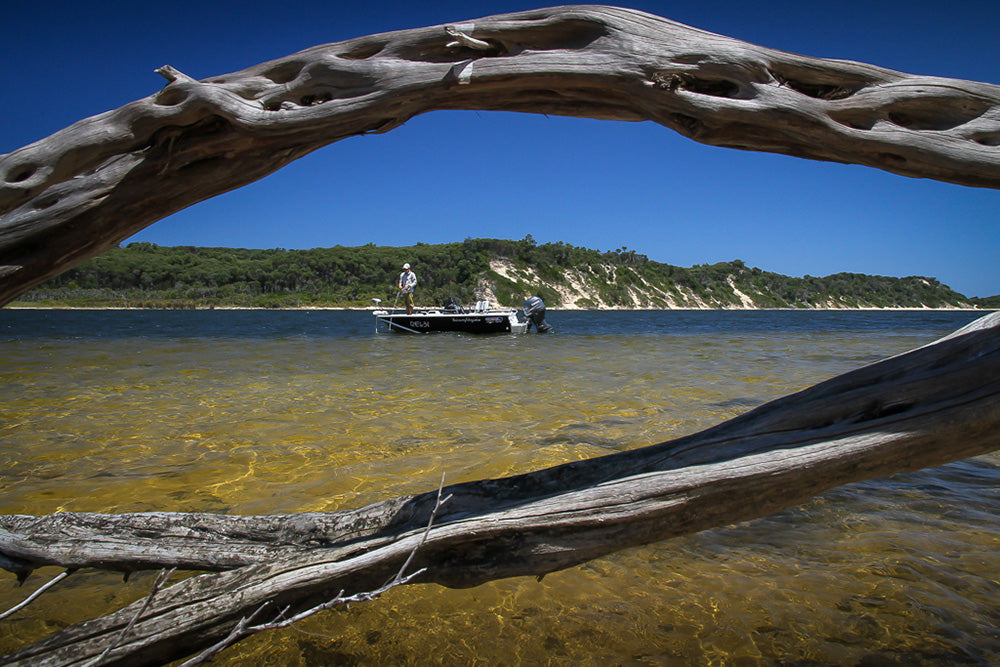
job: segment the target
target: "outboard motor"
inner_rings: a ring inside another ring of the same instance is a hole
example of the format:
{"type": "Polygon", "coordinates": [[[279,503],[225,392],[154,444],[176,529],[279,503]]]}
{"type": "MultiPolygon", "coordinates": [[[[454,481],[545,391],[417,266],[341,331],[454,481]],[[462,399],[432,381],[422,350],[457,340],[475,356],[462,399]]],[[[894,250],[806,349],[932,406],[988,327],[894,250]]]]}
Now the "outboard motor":
{"type": "Polygon", "coordinates": [[[552,331],[552,327],[545,322],[545,304],[538,296],[531,296],[524,303],[522,309],[528,320],[528,331],[533,324],[539,333],[546,333],[552,331]]]}

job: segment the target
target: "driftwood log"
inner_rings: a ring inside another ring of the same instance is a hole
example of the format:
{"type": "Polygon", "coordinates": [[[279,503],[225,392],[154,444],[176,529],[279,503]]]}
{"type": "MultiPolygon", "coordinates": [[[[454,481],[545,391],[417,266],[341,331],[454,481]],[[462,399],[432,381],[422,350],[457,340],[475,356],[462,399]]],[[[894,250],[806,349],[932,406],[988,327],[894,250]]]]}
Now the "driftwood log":
{"type": "Polygon", "coordinates": [[[714,145],[865,165],[901,174],[981,187],[1000,188],[1000,86],[950,79],[910,75],[856,62],[816,59],[755,46],[632,10],[591,5],[538,10],[434,27],[380,34],[313,48],[238,72],[197,81],[166,65],[158,70],[170,82],[154,95],[79,122],[41,141],[0,157],[0,306],[42,281],[110,247],[172,212],[254,181],[316,149],[346,137],[392,130],[417,114],[440,109],[501,110],[634,121],[653,120],[695,140],[714,145]]]}
{"type": "MultiPolygon", "coordinates": [[[[758,47],[629,10],[589,6],[549,9],[372,36],[315,48],[231,74],[196,82],[170,67],[158,69],[170,82],[155,95],[90,119],[0,158],[0,306],[52,275],[87,259],[176,210],[251,182],[322,146],[349,136],[391,130],[419,113],[440,109],[506,110],[625,120],[654,120],[702,143],[868,165],[905,175],[983,187],[1000,188],[1000,86],[904,74],[864,64],[808,58],[758,47]]],[[[451,498],[439,509],[437,493],[397,498],[348,512],[250,517],[163,513],[120,515],[0,516],[0,566],[24,576],[42,565],[132,570],[166,567],[214,571],[189,578],[116,613],[70,627],[3,659],[12,664],[158,664],[213,645],[251,617],[271,622],[346,592],[376,591],[399,574],[416,547],[413,581],[463,587],[513,575],[544,575],[618,550],[772,513],[841,484],[953,461],[997,449],[1000,423],[1000,315],[991,315],[930,346],[849,373],[772,403],[704,432],[655,446],[508,478],[453,485],[444,490],[451,498]]]]}
{"type": "Polygon", "coordinates": [[[24,573],[42,565],[129,570],[170,566],[224,572],[197,575],[108,616],[72,626],[5,658],[14,665],[70,665],[91,660],[113,645],[101,664],[157,664],[184,656],[225,638],[241,620],[259,614],[295,613],[339,594],[379,589],[419,546],[412,567],[425,569],[413,582],[465,587],[504,577],[547,574],[620,550],[768,514],[800,503],[841,484],[932,466],[996,450],[1000,444],[1000,315],[994,313],[931,345],[865,367],[765,405],[704,432],[653,446],[507,478],[463,483],[443,489],[451,499],[437,510],[437,493],[400,497],[352,511],[275,516],[233,516],[157,513],[116,515],[78,514],[0,517],[0,551],[8,567],[24,573]],[[434,510],[438,512],[431,529],[424,530],[434,510]],[[122,641],[123,629],[135,622],[122,641]]]}

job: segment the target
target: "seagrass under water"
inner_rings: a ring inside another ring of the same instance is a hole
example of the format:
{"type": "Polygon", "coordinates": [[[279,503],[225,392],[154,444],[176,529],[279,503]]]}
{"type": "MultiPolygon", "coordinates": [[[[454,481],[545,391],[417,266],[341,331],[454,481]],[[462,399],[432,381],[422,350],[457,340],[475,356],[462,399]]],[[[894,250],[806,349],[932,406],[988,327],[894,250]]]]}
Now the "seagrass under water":
{"type": "MultiPolygon", "coordinates": [[[[761,403],[870,362],[932,341],[976,317],[966,313],[550,313],[556,336],[375,336],[366,312],[209,312],[187,313],[0,311],[0,513],[183,511],[262,513],[337,510],[436,487],[443,472],[451,482],[509,475],[667,440],[714,425],[761,403]]],[[[543,579],[507,579],[464,591],[416,585],[392,591],[377,602],[317,616],[291,630],[258,636],[231,649],[218,664],[485,664],[990,664],[1000,652],[1000,494],[1000,459],[995,454],[927,471],[844,487],[774,516],[617,554],[543,579]]],[[[0,651],[6,652],[69,624],[114,610],[148,592],[151,576],[135,576],[127,583],[105,573],[80,573],[17,616],[0,623],[0,651]]],[[[49,568],[18,589],[11,574],[0,575],[0,608],[10,607],[56,570],[49,568]]]]}

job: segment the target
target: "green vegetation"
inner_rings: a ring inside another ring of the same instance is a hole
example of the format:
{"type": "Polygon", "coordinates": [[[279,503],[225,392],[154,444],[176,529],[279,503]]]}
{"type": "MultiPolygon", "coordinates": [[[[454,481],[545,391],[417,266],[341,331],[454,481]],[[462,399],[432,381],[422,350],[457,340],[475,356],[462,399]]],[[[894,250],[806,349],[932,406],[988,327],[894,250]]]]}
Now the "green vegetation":
{"type": "Polygon", "coordinates": [[[989,310],[1000,309],[1000,295],[997,295],[989,297],[974,297],[970,299],[971,303],[980,308],[989,310]]]}
{"type": "Polygon", "coordinates": [[[476,276],[488,269],[488,256],[473,244],[425,245],[397,248],[373,246],[320,248],[309,250],[259,250],[181,246],[161,247],[147,243],[132,243],[126,247],[113,249],[49,281],[22,297],[20,302],[75,306],[84,305],[177,308],[223,306],[279,308],[313,306],[367,306],[374,297],[391,302],[395,295],[395,282],[404,261],[412,263],[420,278],[419,300],[433,304],[452,296],[463,302],[473,301],[476,276]]]}
{"type": "Polygon", "coordinates": [[[391,305],[396,295],[395,281],[403,262],[410,262],[419,276],[417,305],[441,305],[449,296],[466,305],[476,301],[476,291],[486,286],[501,305],[518,306],[527,294],[539,294],[550,307],[563,306],[563,294],[572,294],[577,307],[663,308],[668,307],[742,307],[746,299],[759,308],[866,307],[997,307],[986,305],[1000,298],[970,300],[929,277],[897,278],[846,273],[823,277],[791,277],[748,267],[740,260],[685,268],[657,262],[626,247],[604,252],[560,243],[537,244],[530,235],[522,240],[470,239],[457,243],[395,247],[374,246],[318,248],[309,250],[261,250],[195,247],[162,247],[147,243],[134,243],[111,250],[37,287],[12,305],[26,306],[188,308],[205,307],[366,307],[376,297],[391,305]]]}

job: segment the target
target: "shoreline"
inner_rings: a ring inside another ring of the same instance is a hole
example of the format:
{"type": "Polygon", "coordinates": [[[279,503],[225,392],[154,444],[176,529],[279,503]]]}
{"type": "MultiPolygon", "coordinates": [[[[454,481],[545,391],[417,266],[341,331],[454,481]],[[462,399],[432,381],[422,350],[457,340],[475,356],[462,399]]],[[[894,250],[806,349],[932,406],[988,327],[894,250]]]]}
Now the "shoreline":
{"type": "MultiPolygon", "coordinates": [[[[938,312],[976,312],[989,313],[1000,309],[973,307],[953,307],[835,307],[770,308],[721,307],[717,308],[595,308],[551,307],[546,310],[550,312],[656,312],[742,311],[750,312],[757,311],[837,312],[843,311],[938,312]]],[[[7,305],[2,310],[18,310],[129,311],[317,311],[335,311],[372,312],[384,308],[366,307],[310,306],[273,308],[263,307],[223,306],[186,308],[154,308],[119,306],[43,306],[7,305]]],[[[415,308],[419,310],[434,310],[440,307],[427,306],[415,308]]]]}

